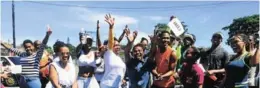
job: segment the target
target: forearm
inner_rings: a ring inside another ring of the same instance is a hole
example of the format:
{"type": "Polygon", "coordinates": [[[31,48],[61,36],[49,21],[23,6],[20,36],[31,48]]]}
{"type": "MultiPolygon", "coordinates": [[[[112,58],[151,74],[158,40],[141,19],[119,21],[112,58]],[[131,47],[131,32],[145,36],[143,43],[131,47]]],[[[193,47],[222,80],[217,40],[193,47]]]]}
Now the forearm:
{"type": "Polygon", "coordinates": [[[108,43],[108,47],[111,51],[113,49],[114,43],[114,37],[113,32],[114,34],[113,27],[110,27],[109,30],[109,34],[108,38],[109,38],[108,43]]]}
{"type": "Polygon", "coordinates": [[[80,44],[76,47],[76,51],[77,55],[79,55],[82,49],[83,45],[84,44],[80,44]]]}
{"type": "Polygon", "coordinates": [[[166,73],[162,75],[162,77],[166,77],[173,76],[174,75],[174,71],[172,70],[170,71],[169,71],[166,73]]]}
{"type": "Polygon", "coordinates": [[[1,43],[2,46],[7,49],[10,49],[11,47],[6,45],[3,43],[1,43]]]}
{"type": "Polygon", "coordinates": [[[78,88],[77,81],[75,81],[72,86],[72,88],[78,88]]]}
{"type": "Polygon", "coordinates": [[[120,36],[118,40],[118,43],[119,41],[120,43],[123,38],[125,34],[124,30],[123,32],[120,36]]]}
{"type": "Polygon", "coordinates": [[[251,60],[251,65],[253,66],[259,64],[260,59],[260,55],[259,46],[258,46],[254,55],[251,60]]]}
{"type": "Polygon", "coordinates": [[[100,38],[100,32],[98,27],[96,36],[97,40],[97,44],[98,48],[100,48],[101,44],[102,46],[100,38]]]}
{"type": "Polygon", "coordinates": [[[49,39],[49,35],[47,34],[46,34],[43,40],[42,44],[46,45],[47,44],[49,39]]]}
{"type": "Polygon", "coordinates": [[[124,54],[125,52],[125,57],[127,63],[129,61],[131,57],[130,56],[131,46],[132,48],[133,43],[129,42],[128,43],[125,49],[125,50],[124,54]]]}
{"type": "Polygon", "coordinates": [[[222,73],[226,72],[225,71],[225,69],[223,67],[222,69],[218,69],[212,70],[213,72],[213,74],[222,73]]]}
{"type": "Polygon", "coordinates": [[[152,74],[156,76],[157,76],[158,72],[156,70],[156,68],[152,70],[152,74]]]}

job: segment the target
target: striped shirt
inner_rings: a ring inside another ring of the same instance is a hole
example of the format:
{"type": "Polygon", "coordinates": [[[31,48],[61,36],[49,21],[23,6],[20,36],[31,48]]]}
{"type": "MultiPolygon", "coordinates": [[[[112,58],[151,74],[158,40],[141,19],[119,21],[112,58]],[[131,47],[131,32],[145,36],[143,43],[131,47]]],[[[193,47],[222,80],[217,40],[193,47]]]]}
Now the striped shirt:
{"type": "Polygon", "coordinates": [[[22,52],[16,49],[12,48],[8,49],[13,52],[17,55],[21,57],[20,59],[20,63],[22,66],[22,71],[21,75],[26,76],[31,76],[36,77],[34,76],[38,77],[39,75],[39,62],[43,54],[45,46],[45,44],[41,44],[41,45],[38,51],[37,52],[32,54],[33,55],[29,55],[25,52],[22,52]]]}

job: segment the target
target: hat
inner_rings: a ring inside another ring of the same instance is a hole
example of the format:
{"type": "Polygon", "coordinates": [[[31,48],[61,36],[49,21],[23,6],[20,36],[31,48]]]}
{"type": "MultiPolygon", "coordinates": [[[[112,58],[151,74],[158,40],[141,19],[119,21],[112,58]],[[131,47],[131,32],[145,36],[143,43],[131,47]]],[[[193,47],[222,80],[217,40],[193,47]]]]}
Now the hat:
{"type": "Polygon", "coordinates": [[[193,35],[191,34],[185,34],[183,39],[188,38],[189,38],[194,42],[195,41],[193,35]]]}
{"type": "Polygon", "coordinates": [[[221,32],[217,32],[213,34],[213,36],[217,36],[223,39],[223,36],[221,32]]]}

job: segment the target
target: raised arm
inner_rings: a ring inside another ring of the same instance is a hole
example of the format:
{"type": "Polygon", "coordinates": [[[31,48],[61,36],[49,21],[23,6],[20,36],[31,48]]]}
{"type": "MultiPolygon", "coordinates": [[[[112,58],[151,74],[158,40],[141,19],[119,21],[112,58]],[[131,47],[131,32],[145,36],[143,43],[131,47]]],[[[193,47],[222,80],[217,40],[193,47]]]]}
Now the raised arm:
{"type": "Polygon", "coordinates": [[[124,36],[125,35],[128,28],[128,25],[126,25],[124,30],[120,36],[118,40],[119,44],[121,42],[124,36]]]}
{"type": "Polygon", "coordinates": [[[40,46],[39,50],[37,52],[36,59],[39,60],[40,60],[44,52],[45,47],[48,41],[49,37],[50,36],[52,32],[49,26],[48,27],[48,31],[47,31],[42,43],[40,46]]]}
{"type": "Polygon", "coordinates": [[[250,65],[253,66],[259,64],[260,60],[260,55],[259,46],[260,48],[259,44],[260,42],[259,42],[256,48],[256,50],[255,54],[251,57],[250,61],[250,65]]]}
{"type": "MultiPolygon", "coordinates": [[[[134,33],[133,31],[133,35],[131,35],[127,33],[126,36],[127,34],[127,38],[128,42],[127,45],[125,49],[125,57],[127,63],[130,59],[131,58],[130,55],[131,48],[133,47],[133,44],[138,33],[137,32],[136,30],[134,33]]],[[[128,29],[128,31],[129,31],[129,30],[128,29]]]]}
{"type": "Polygon", "coordinates": [[[26,53],[14,48],[12,48],[9,46],[1,42],[1,45],[5,48],[12,52],[15,52],[13,53],[19,56],[25,56],[26,54],[26,53]]]}
{"type": "Polygon", "coordinates": [[[114,24],[115,18],[112,18],[110,14],[109,14],[105,16],[105,20],[109,25],[109,30],[108,43],[108,49],[111,50],[113,49],[114,43],[114,32],[113,27],[114,29],[114,24]]]}
{"type": "Polygon", "coordinates": [[[96,41],[98,49],[102,46],[102,44],[100,38],[100,32],[99,28],[100,30],[99,19],[97,22],[97,30],[96,39],[97,37],[96,41]]]}

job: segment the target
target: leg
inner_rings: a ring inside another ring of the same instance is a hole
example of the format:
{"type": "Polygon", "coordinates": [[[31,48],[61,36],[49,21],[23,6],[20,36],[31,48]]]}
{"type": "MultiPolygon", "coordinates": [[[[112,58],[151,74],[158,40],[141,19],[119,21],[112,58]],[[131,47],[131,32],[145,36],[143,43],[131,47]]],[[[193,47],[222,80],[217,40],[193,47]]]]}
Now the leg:
{"type": "Polygon", "coordinates": [[[27,79],[27,83],[26,83],[28,86],[28,88],[41,88],[41,83],[39,78],[37,77],[29,77],[31,78],[27,79]]]}

